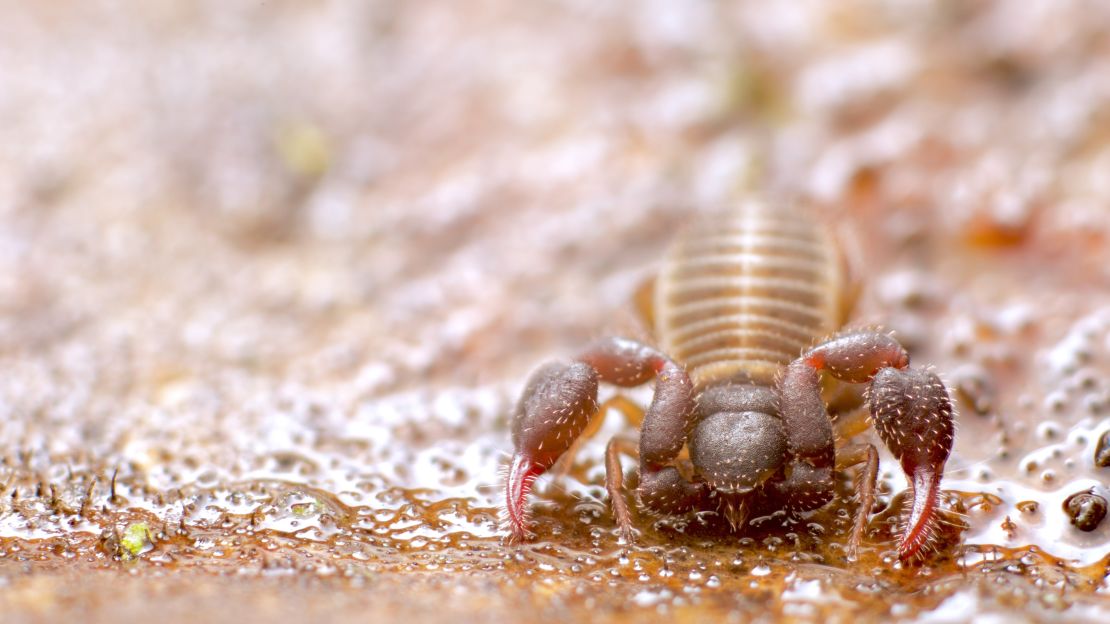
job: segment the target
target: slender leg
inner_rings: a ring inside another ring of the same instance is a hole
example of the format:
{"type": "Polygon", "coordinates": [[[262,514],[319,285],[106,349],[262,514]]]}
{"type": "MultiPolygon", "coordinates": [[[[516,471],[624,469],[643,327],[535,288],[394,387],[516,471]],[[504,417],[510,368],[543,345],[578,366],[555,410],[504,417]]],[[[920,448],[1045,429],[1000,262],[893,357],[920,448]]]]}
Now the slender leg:
{"type": "Polygon", "coordinates": [[[830,414],[834,415],[834,423],[840,419],[842,414],[850,414],[861,408],[866,408],[866,389],[854,384],[842,383],[838,382],[825,389],[825,396],[830,414]]]}
{"type": "Polygon", "coordinates": [[[606,487],[608,492],[613,513],[620,528],[622,538],[630,544],[634,538],[634,531],[632,527],[632,519],[623,488],[623,470],[620,463],[620,454],[624,454],[638,457],[638,449],[635,441],[615,435],[609,442],[606,448],[606,487]]]}
{"type": "Polygon", "coordinates": [[[871,425],[869,421],[869,412],[865,405],[858,407],[860,408],[844,412],[839,413],[833,424],[834,434],[837,440],[848,440],[870,429],[871,425]]]}
{"type": "Polygon", "coordinates": [[[871,443],[848,446],[841,450],[837,459],[837,468],[842,469],[863,463],[864,467],[856,479],[856,487],[857,499],[859,505],[848,544],[848,557],[854,560],[858,558],[858,552],[866,526],[866,522],[874,503],[879,461],[877,451],[871,443]]]}
{"type": "Polygon", "coordinates": [[[634,402],[626,397],[621,395],[615,395],[603,403],[602,407],[615,409],[621,412],[625,419],[630,424],[637,430],[641,427],[644,419],[644,410],[634,402]]]}
{"type": "Polygon", "coordinates": [[[652,472],[679,454],[693,423],[694,402],[692,385],[683,368],[653,348],[634,341],[614,338],[600,341],[583,353],[570,365],[553,363],[539,369],[526,386],[512,423],[514,453],[505,484],[505,518],[513,537],[521,540],[528,535],[526,499],[535,478],[550,469],[584,431],[597,412],[597,383],[601,381],[627,387],[643,384],[653,378],[657,379],[654,398],[644,417],[640,446],[642,471],[645,461],[652,472]]]}

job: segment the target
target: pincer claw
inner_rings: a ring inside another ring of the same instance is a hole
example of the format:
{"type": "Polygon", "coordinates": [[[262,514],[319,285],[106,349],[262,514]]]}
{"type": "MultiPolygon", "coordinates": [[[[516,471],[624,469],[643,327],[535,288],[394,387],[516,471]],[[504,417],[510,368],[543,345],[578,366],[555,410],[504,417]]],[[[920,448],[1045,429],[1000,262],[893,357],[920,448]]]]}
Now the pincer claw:
{"type": "Polygon", "coordinates": [[[877,373],[871,387],[870,408],[875,428],[882,440],[898,459],[911,484],[913,495],[908,522],[898,544],[898,556],[904,561],[914,558],[932,539],[938,518],[940,481],[954,441],[955,428],[951,403],[946,387],[935,374],[927,370],[884,368],[877,373]]]}

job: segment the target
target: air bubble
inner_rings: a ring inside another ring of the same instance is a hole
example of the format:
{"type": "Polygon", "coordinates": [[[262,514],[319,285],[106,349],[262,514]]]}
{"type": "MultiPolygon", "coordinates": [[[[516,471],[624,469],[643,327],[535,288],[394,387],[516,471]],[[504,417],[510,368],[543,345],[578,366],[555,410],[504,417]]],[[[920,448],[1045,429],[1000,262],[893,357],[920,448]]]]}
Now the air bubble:
{"type": "Polygon", "coordinates": [[[1043,439],[1048,440],[1054,440],[1061,434],[1061,428],[1059,424],[1051,421],[1039,423],[1037,430],[1037,435],[1043,439]]]}

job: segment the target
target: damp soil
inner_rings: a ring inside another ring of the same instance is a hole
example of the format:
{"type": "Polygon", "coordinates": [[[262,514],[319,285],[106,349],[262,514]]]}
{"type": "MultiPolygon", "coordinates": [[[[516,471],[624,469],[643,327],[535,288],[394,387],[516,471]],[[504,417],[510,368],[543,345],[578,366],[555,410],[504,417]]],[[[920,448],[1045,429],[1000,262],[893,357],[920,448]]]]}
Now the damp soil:
{"type": "Polygon", "coordinates": [[[122,11],[106,3],[49,1],[10,9],[0,24],[0,497],[0,612],[6,622],[62,621],[534,621],[963,621],[977,616],[1094,621],[1110,613],[1110,521],[1098,520],[1096,497],[1107,495],[1110,376],[1110,12],[1095,3],[634,3],[628,7],[484,0],[462,10],[453,3],[143,3],[122,11]],[[943,481],[946,521],[928,558],[904,565],[892,553],[907,486],[893,459],[883,455],[879,496],[858,561],[843,551],[854,508],[847,474],[832,505],[804,518],[769,517],[737,535],[707,521],[637,517],[638,541],[621,543],[605,502],[603,440],[629,428],[613,417],[561,475],[540,478],[532,501],[536,540],[508,545],[498,521],[498,481],[510,448],[507,420],[529,370],[605,334],[648,338],[631,303],[676,231],[753,195],[811,204],[839,238],[862,291],[851,323],[887,327],[949,384],[959,410],[957,442],[943,481]]]}

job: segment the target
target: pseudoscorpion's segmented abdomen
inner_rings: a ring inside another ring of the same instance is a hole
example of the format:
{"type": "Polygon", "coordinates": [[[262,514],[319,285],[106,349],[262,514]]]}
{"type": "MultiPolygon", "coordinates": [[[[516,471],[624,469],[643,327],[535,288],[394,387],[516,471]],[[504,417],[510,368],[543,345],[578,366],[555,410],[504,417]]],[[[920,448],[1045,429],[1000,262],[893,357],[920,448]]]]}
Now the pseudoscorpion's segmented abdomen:
{"type": "Polygon", "coordinates": [[[662,350],[684,364],[698,388],[732,378],[770,385],[778,371],[814,342],[837,328],[844,281],[839,254],[825,226],[808,211],[797,207],[767,206],[753,202],[720,221],[692,230],[679,240],[666,257],[657,283],[655,305],[656,334],[662,350]]]}

